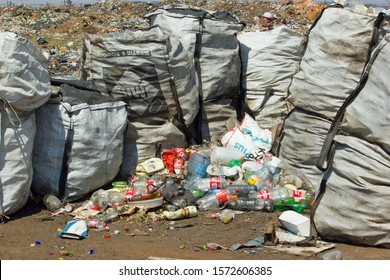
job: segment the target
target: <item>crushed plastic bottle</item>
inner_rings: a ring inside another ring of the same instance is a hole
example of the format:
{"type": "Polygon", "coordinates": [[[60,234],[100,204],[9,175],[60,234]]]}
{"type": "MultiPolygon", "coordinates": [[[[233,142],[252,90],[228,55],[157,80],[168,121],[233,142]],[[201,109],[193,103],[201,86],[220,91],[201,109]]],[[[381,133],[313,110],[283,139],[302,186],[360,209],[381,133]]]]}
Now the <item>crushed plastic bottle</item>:
{"type": "Polygon", "coordinates": [[[240,197],[228,203],[227,207],[231,209],[245,211],[258,211],[273,212],[274,210],[274,204],[272,200],[271,199],[267,199],[247,198],[240,197]]]}
{"type": "Polygon", "coordinates": [[[195,177],[189,181],[188,184],[187,188],[190,189],[196,189],[201,190],[205,192],[209,191],[211,189],[220,189],[224,188],[232,183],[232,181],[224,178],[222,177],[215,177],[205,178],[195,177]]]}
{"type": "Polygon", "coordinates": [[[233,210],[225,208],[218,214],[218,219],[225,224],[227,224],[231,222],[234,218],[235,214],[233,210]]]}
{"type": "Polygon", "coordinates": [[[195,205],[196,199],[194,195],[190,190],[185,188],[185,187],[178,184],[177,184],[173,178],[167,178],[166,183],[162,191],[162,194],[165,200],[167,201],[178,208],[183,208],[187,206],[195,205]]]}
{"type": "Polygon", "coordinates": [[[90,219],[86,221],[87,227],[92,228],[96,228],[102,230],[106,227],[107,223],[111,222],[115,220],[119,217],[119,213],[114,209],[111,209],[108,213],[100,215],[95,218],[90,219]]]}
{"type": "Polygon", "coordinates": [[[216,191],[215,193],[207,194],[205,196],[198,200],[196,202],[200,211],[204,211],[212,209],[219,209],[220,206],[222,206],[232,200],[237,199],[237,195],[233,194],[232,194],[228,191],[227,191],[223,189],[216,191]]]}

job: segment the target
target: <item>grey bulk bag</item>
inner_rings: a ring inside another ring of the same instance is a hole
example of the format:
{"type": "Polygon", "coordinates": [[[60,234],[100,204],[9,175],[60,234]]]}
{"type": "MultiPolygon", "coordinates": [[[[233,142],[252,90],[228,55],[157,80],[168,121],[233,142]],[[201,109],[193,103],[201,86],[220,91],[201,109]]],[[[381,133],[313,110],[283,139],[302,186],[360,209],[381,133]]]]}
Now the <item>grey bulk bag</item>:
{"type": "Polygon", "coordinates": [[[286,99],[287,93],[287,89],[291,82],[293,75],[297,72],[303,49],[303,42],[304,36],[284,25],[269,31],[261,32],[245,32],[238,35],[242,63],[241,84],[241,89],[245,98],[245,108],[250,112],[261,127],[268,128],[283,122],[288,113],[289,108],[286,99]]]}
{"type": "MultiPolygon", "coordinates": [[[[315,165],[321,150],[316,148],[321,147],[326,136],[325,129],[322,134],[313,133],[313,131],[305,130],[305,126],[312,127],[317,119],[319,128],[331,123],[341,105],[353,91],[360,79],[368,59],[374,46],[378,44],[388,26],[381,16],[362,14],[350,9],[330,6],[324,9],[307,34],[308,38],[305,45],[305,50],[300,63],[298,72],[293,76],[291,84],[288,89],[287,101],[291,104],[292,110],[299,110],[307,114],[306,120],[310,120],[310,124],[302,121],[299,125],[303,133],[298,136],[294,135],[294,131],[286,131],[289,127],[284,127],[278,149],[278,154],[288,173],[294,173],[298,171],[294,166],[300,167],[303,173],[310,173],[314,186],[318,190],[323,171],[317,169],[315,165]],[[296,162],[291,162],[289,156],[299,150],[300,158],[292,159],[296,162]],[[300,137],[295,140],[288,139],[291,137],[300,137]],[[293,142],[297,143],[293,146],[288,144],[293,142]],[[314,120],[311,116],[313,115],[317,116],[314,120]]],[[[295,116],[293,112],[287,118],[295,116]]]]}
{"type": "Polygon", "coordinates": [[[173,34],[179,37],[184,47],[189,53],[190,57],[194,62],[198,72],[201,83],[203,100],[209,100],[214,99],[220,96],[235,96],[239,89],[239,80],[241,64],[239,53],[239,46],[236,34],[244,29],[244,24],[233,16],[227,13],[206,11],[199,8],[178,4],[171,4],[150,12],[143,17],[148,19],[151,25],[159,25],[165,32],[173,34]]]}
{"type": "Polygon", "coordinates": [[[198,82],[192,61],[188,58],[188,53],[184,50],[178,38],[170,34],[165,34],[157,25],[140,30],[104,37],[93,35],[89,35],[84,38],[82,60],[81,64],[82,80],[92,80],[99,91],[116,99],[126,102],[128,107],[128,121],[141,122],[153,125],[162,125],[168,120],[174,121],[183,131],[191,125],[198,112],[198,82]]]}
{"type": "MultiPolygon", "coordinates": [[[[203,103],[212,102],[214,103],[221,99],[221,106],[227,103],[236,104],[235,106],[239,106],[241,102],[235,102],[234,99],[239,99],[240,83],[241,63],[239,49],[239,45],[236,34],[244,29],[245,25],[232,15],[224,12],[216,12],[203,10],[199,8],[178,4],[171,4],[147,13],[145,16],[152,25],[158,25],[165,31],[179,37],[185,49],[189,52],[192,59],[199,78],[199,87],[200,105],[199,114],[195,126],[197,134],[196,140],[198,143],[204,140],[214,140],[222,137],[219,130],[214,130],[221,122],[214,123],[210,122],[213,118],[201,119],[206,115],[210,115],[210,110],[203,108],[203,103]]],[[[231,108],[228,113],[224,115],[224,108],[213,106],[214,113],[220,111],[219,120],[225,122],[233,116],[240,117],[235,113],[231,116],[230,112],[234,112],[239,108],[231,108]]]]}
{"type": "Polygon", "coordinates": [[[60,197],[67,201],[74,201],[100,188],[114,180],[119,172],[122,163],[125,132],[127,124],[127,117],[126,104],[121,101],[116,101],[112,98],[102,95],[91,85],[86,86],[76,81],[53,81],[53,84],[60,84],[59,97],[45,104],[36,110],[37,124],[37,131],[34,144],[33,159],[33,166],[34,172],[31,190],[37,194],[44,195],[50,193],[60,197]]]}
{"type": "Polygon", "coordinates": [[[15,112],[30,112],[44,104],[50,97],[51,92],[50,81],[50,76],[47,69],[48,62],[39,49],[31,42],[20,36],[10,32],[0,32],[0,98],[5,99],[15,112]]]}
{"type": "Polygon", "coordinates": [[[333,240],[371,246],[379,246],[390,248],[390,218],[388,214],[390,210],[389,198],[390,194],[390,146],[388,140],[390,136],[390,124],[387,116],[390,109],[390,85],[388,77],[390,70],[390,33],[381,42],[375,50],[363,76],[355,90],[342,106],[335,119],[325,141],[321,154],[317,164],[319,168],[326,169],[321,185],[320,192],[311,211],[313,229],[312,234],[318,235],[327,240],[333,240]]]}
{"type": "Polygon", "coordinates": [[[126,102],[128,106],[128,116],[129,128],[126,132],[124,157],[119,176],[125,178],[131,175],[140,161],[156,156],[159,150],[167,148],[176,143],[180,147],[185,147],[195,135],[193,128],[193,123],[199,109],[198,81],[195,69],[187,51],[183,48],[179,38],[171,34],[164,33],[159,26],[150,26],[152,27],[136,31],[124,33],[111,37],[87,36],[84,41],[83,61],[82,65],[83,79],[92,80],[104,94],[126,102]],[[170,144],[168,140],[174,140],[170,144]]]}
{"type": "Polygon", "coordinates": [[[29,196],[33,173],[32,160],[32,156],[35,133],[36,133],[35,112],[20,114],[17,117],[7,112],[4,108],[5,103],[0,100],[0,131],[1,135],[0,142],[0,220],[5,216],[14,214],[25,206],[29,196]]]}
{"type": "Polygon", "coordinates": [[[0,39],[0,160],[0,220],[4,216],[11,215],[23,208],[27,202],[30,192],[33,172],[32,161],[33,144],[36,131],[35,111],[50,98],[51,90],[49,73],[47,70],[48,62],[37,47],[33,43],[22,37],[10,32],[0,32],[0,39]]]}

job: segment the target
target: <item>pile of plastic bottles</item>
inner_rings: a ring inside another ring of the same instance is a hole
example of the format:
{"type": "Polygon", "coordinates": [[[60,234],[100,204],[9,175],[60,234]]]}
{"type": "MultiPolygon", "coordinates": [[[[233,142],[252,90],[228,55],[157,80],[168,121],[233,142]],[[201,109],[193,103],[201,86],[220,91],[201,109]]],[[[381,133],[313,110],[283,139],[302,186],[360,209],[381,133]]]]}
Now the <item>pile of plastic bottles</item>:
{"type": "Polygon", "coordinates": [[[118,216],[117,207],[121,206],[133,201],[146,201],[151,199],[162,198],[163,202],[162,206],[165,211],[171,213],[184,209],[194,212],[194,207],[199,211],[228,209],[246,211],[263,211],[267,212],[291,210],[301,213],[310,208],[314,198],[314,189],[309,180],[302,174],[284,174],[280,159],[266,152],[261,160],[246,159],[244,154],[230,148],[215,146],[196,146],[186,150],[177,148],[162,154],[161,162],[157,162],[155,158],[147,163],[153,162],[153,166],[143,165],[143,176],[133,175],[125,181],[118,181],[112,190],[99,189],[93,193],[88,203],[90,208],[102,211],[109,210],[109,214],[99,216],[100,218],[90,220],[88,224],[92,229],[101,227],[118,216]]]}
{"type": "MultiPolygon", "coordinates": [[[[270,212],[277,211],[294,210],[300,213],[310,208],[312,202],[314,198],[314,188],[303,174],[284,174],[280,159],[268,153],[263,156],[261,160],[247,160],[243,154],[229,148],[223,147],[214,147],[209,155],[210,161],[207,170],[212,171],[206,174],[197,172],[196,176],[190,177],[186,187],[193,191],[197,198],[196,205],[200,211],[225,207],[236,210],[253,211],[263,211],[270,212]],[[203,192],[202,197],[199,197],[199,191],[203,192]]],[[[201,150],[195,153],[201,153],[205,156],[201,150]]]]}

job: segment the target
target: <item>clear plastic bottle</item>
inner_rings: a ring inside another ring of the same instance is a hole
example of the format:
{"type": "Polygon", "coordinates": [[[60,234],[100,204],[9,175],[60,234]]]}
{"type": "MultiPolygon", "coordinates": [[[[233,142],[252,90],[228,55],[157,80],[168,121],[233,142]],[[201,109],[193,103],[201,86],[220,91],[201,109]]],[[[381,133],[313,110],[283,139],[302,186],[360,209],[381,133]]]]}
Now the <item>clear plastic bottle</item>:
{"type": "Polygon", "coordinates": [[[90,219],[87,222],[87,226],[90,228],[96,228],[103,229],[106,227],[107,223],[111,222],[115,220],[119,217],[119,213],[114,209],[111,209],[108,213],[97,216],[96,218],[90,219]]]}
{"type": "Polygon", "coordinates": [[[269,167],[268,166],[264,166],[260,169],[256,171],[255,171],[253,175],[251,175],[248,179],[248,183],[251,185],[256,185],[258,189],[264,188],[263,187],[267,184],[271,183],[273,179],[273,175],[269,167]]]}
{"type": "Polygon", "coordinates": [[[122,190],[123,191],[109,191],[107,197],[109,206],[114,207],[121,206],[125,204],[125,199],[126,191],[122,190]]]}
{"type": "Polygon", "coordinates": [[[130,181],[130,186],[134,188],[135,192],[135,195],[142,194],[150,193],[155,191],[162,187],[165,181],[162,176],[154,175],[153,176],[144,178],[142,177],[136,178],[138,177],[133,177],[131,183],[130,181]]]}
{"type": "Polygon", "coordinates": [[[272,200],[271,199],[267,199],[247,198],[240,197],[236,199],[229,202],[227,206],[228,208],[236,210],[249,211],[258,211],[273,212],[274,210],[274,204],[272,200]]]}
{"type": "Polygon", "coordinates": [[[223,205],[235,199],[237,199],[237,195],[231,193],[223,189],[222,189],[210,194],[206,194],[205,196],[200,199],[196,201],[197,206],[200,211],[204,211],[212,209],[218,209],[223,205]]]}
{"type": "Polygon", "coordinates": [[[251,198],[264,199],[272,199],[273,201],[287,198],[292,197],[291,190],[290,190],[286,188],[278,187],[274,187],[273,189],[269,190],[261,190],[258,192],[252,192],[247,196],[251,198]]]}
{"type": "Polygon", "coordinates": [[[197,189],[201,190],[205,192],[209,191],[211,189],[220,189],[224,188],[232,183],[232,181],[224,178],[222,177],[218,177],[202,178],[196,177],[189,181],[187,187],[189,189],[197,189]]]}
{"type": "Polygon", "coordinates": [[[92,194],[90,199],[93,203],[96,206],[102,211],[106,209],[109,206],[108,203],[107,191],[102,189],[99,189],[92,194]]]}
{"type": "Polygon", "coordinates": [[[230,161],[233,160],[242,160],[245,156],[244,154],[239,151],[238,150],[226,147],[221,147],[217,146],[212,149],[210,156],[211,164],[218,164],[216,163],[223,165],[228,166],[230,161]]]}
{"type": "Polygon", "coordinates": [[[60,200],[55,196],[51,194],[46,194],[43,198],[43,203],[47,208],[49,211],[54,212],[58,212],[60,209],[62,204],[60,200]]]}
{"type": "Polygon", "coordinates": [[[296,175],[290,174],[286,174],[282,176],[281,177],[279,181],[279,185],[283,187],[287,185],[293,185],[296,189],[301,188],[302,184],[302,180],[296,175]]]}
{"type": "Polygon", "coordinates": [[[230,192],[235,194],[239,197],[247,197],[251,192],[255,192],[257,191],[257,187],[254,185],[239,185],[233,184],[231,185],[225,186],[224,189],[230,192]]]}

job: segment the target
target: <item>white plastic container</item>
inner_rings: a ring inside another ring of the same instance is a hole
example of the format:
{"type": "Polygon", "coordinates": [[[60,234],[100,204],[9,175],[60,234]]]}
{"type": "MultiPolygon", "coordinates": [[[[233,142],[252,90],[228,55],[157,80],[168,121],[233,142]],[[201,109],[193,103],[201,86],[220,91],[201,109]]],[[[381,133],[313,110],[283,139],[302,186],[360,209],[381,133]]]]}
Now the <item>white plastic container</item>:
{"type": "Polygon", "coordinates": [[[245,156],[245,155],[237,150],[234,150],[230,148],[224,147],[214,147],[211,152],[210,156],[211,164],[218,164],[218,163],[225,166],[228,166],[231,160],[242,160],[245,156]]]}
{"type": "Polygon", "coordinates": [[[279,216],[279,220],[283,226],[284,227],[288,230],[297,235],[306,237],[310,235],[310,221],[307,217],[292,210],[287,210],[289,211],[285,211],[279,216]]]}

